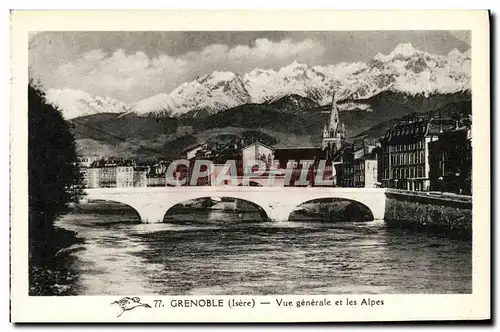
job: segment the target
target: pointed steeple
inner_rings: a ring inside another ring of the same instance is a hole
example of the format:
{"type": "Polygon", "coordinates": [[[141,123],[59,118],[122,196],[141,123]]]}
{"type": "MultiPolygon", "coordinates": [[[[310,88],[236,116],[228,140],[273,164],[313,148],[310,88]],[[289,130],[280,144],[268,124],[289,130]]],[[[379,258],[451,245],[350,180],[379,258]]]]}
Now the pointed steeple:
{"type": "Polygon", "coordinates": [[[331,110],[329,127],[332,137],[336,137],[337,135],[339,121],[339,117],[335,92],[334,92],[332,97],[331,110]]]}
{"type": "Polygon", "coordinates": [[[346,136],[345,132],[346,132],[344,124],[340,122],[339,109],[338,111],[336,96],[333,92],[332,100],[330,108],[330,118],[328,124],[325,124],[323,132],[322,147],[323,149],[327,148],[332,151],[326,152],[332,155],[336,153],[335,152],[340,150],[342,146],[342,143],[346,136]]]}

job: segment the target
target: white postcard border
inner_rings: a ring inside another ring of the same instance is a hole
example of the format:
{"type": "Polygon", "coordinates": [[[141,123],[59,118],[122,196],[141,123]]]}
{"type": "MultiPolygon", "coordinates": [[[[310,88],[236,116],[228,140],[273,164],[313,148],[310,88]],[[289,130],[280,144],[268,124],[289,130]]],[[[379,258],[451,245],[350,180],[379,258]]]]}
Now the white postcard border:
{"type": "Polygon", "coordinates": [[[11,243],[12,321],[18,322],[248,322],[368,321],[476,319],[490,318],[490,131],[489,32],[488,12],[484,11],[366,11],[288,10],[240,11],[14,11],[11,15],[11,134],[10,138],[11,164],[11,243]],[[151,303],[160,298],[166,307],[135,311],[117,318],[116,309],[109,304],[120,297],[100,296],[51,297],[28,297],[28,235],[27,149],[28,38],[30,33],[38,31],[73,31],[77,30],[97,31],[126,30],[146,31],[151,30],[345,30],[471,30],[472,42],[473,172],[473,293],[468,295],[387,295],[249,296],[184,296],[180,297],[158,296],[141,296],[141,300],[151,303]],[[222,299],[226,302],[231,298],[274,302],[277,298],[295,301],[327,298],[333,301],[349,298],[383,300],[385,305],[379,307],[345,306],[279,308],[275,305],[257,305],[253,308],[176,308],[168,307],[169,301],[176,298],[189,299],[201,298],[222,299]]]}

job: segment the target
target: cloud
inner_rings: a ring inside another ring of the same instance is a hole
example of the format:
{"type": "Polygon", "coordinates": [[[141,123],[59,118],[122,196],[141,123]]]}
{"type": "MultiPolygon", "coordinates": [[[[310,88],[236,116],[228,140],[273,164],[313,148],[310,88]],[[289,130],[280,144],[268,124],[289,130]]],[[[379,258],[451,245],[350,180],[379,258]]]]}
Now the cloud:
{"type": "Polygon", "coordinates": [[[122,49],[117,49],[113,52],[108,53],[100,49],[95,49],[81,54],[75,59],[66,61],[58,66],[56,70],[51,72],[52,80],[50,88],[67,88],[81,90],[99,95],[110,96],[128,102],[134,102],[161,92],[169,92],[180,84],[216,70],[227,70],[242,74],[257,67],[266,68],[277,68],[286,65],[295,60],[310,63],[321,57],[324,52],[323,46],[319,43],[310,39],[299,41],[288,39],[274,42],[264,38],[259,38],[251,45],[237,45],[233,47],[223,44],[211,44],[198,51],[191,51],[176,57],[165,54],[161,54],[155,57],[150,57],[142,52],[128,54],[122,49]]]}

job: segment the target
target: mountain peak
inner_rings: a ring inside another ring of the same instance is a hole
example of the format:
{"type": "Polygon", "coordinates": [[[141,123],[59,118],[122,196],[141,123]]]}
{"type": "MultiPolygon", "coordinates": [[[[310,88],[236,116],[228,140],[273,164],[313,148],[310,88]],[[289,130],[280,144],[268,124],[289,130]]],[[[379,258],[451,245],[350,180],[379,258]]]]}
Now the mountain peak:
{"type": "Polygon", "coordinates": [[[227,71],[215,71],[210,74],[205,75],[198,78],[197,80],[199,83],[212,82],[229,81],[233,79],[237,76],[235,73],[227,71]]]}
{"type": "Polygon", "coordinates": [[[461,55],[461,52],[456,48],[455,48],[449,52],[448,55],[449,56],[456,56],[461,55]]]}
{"type": "Polygon", "coordinates": [[[410,43],[398,44],[389,55],[378,54],[369,63],[343,63],[310,67],[306,64],[295,61],[280,69],[255,69],[241,76],[231,71],[215,71],[180,85],[169,93],[162,93],[139,101],[129,106],[115,100],[91,95],[81,91],[63,90],[50,92],[47,97],[63,108],[67,117],[105,112],[118,113],[128,111],[141,115],[156,114],[175,116],[194,110],[204,110],[213,113],[248,103],[261,103],[271,101],[276,101],[285,96],[280,102],[290,109],[313,103],[326,106],[331,100],[331,90],[338,90],[338,99],[366,99],[382,91],[393,91],[409,94],[452,93],[470,89],[470,50],[464,53],[454,49],[447,55],[435,55],[418,50],[410,43]]]}
{"type": "Polygon", "coordinates": [[[389,55],[383,55],[382,53],[378,53],[374,58],[375,60],[384,61],[389,61],[393,59],[398,56],[406,57],[404,58],[410,57],[415,54],[422,53],[422,52],[418,50],[410,43],[399,43],[389,55]]]}
{"type": "Polygon", "coordinates": [[[263,75],[269,76],[277,74],[275,73],[277,72],[271,69],[266,69],[256,68],[244,75],[245,77],[250,76],[248,77],[253,77],[263,75]]]}
{"type": "Polygon", "coordinates": [[[104,97],[82,91],[65,88],[66,89],[48,89],[45,94],[47,102],[57,107],[61,110],[62,114],[65,119],[70,119],[86,115],[90,115],[102,113],[124,113],[129,111],[129,107],[124,103],[110,97],[104,97]]]}
{"type": "Polygon", "coordinates": [[[310,70],[309,66],[307,64],[299,63],[295,61],[290,64],[284,67],[283,67],[278,71],[279,75],[283,76],[296,77],[306,75],[310,70]]]}
{"type": "Polygon", "coordinates": [[[418,52],[419,52],[416,48],[415,49],[411,43],[401,43],[400,45],[399,43],[391,53],[391,55],[397,55],[410,56],[418,52]]]}
{"type": "Polygon", "coordinates": [[[307,64],[300,63],[296,61],[293,61],[292,63],[287,66],[282,68],[282,69],[289,70],[295,70],[293,71],[301,70],[305,70],[309,68],[307,64]]]}

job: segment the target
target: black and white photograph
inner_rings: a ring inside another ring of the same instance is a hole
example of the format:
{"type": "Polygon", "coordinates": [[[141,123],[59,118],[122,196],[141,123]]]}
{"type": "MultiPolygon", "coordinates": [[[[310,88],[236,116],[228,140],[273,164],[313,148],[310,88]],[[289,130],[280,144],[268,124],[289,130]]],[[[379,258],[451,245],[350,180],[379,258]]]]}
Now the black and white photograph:
{"type": "Polygon", "coordinates": [[[398,29],[372,30],[149,30],[28,31],[27,137],[28,245],[28,297],[55,297],[106,296],[120,318],[153,311],[160,307],[257,306],[273,308],[330,305],[330,295],[337,306],[384,306],[384,295],[473,294],[473,230],[478,220],[473,217],[474,179],[473,154],[476,150],[473,111],[472,32],[465,29],[434,30],[398,29]],[[312,301],[286,303],[280,296],[316,296],[312,301]],[[215,296],[246,296],[250,301],[216,300],[215,296]],[[259,302],[259,296],[273,296],[269,301],[259,302]]]}

